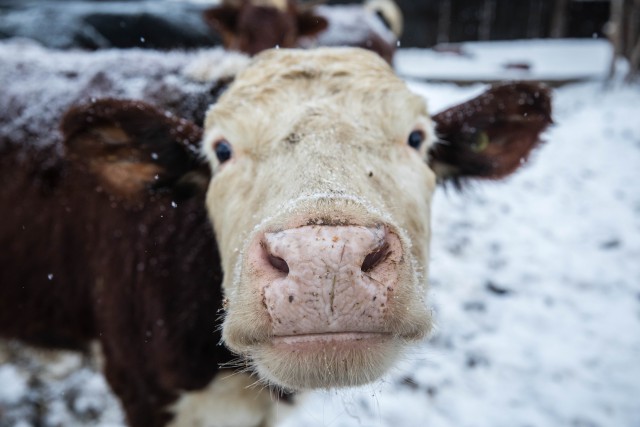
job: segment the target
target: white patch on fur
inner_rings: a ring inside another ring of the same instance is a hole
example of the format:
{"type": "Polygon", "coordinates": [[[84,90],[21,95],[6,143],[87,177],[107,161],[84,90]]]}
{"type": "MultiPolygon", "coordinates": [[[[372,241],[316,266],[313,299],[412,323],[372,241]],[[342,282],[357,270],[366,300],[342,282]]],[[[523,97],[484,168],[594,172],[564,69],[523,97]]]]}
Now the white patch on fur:
{"type": "Polygon", "coordinates": [[[215,82],[227,79],[232,79],[249,64],[250,58],[246,55],[242,53],[229,51],[225,51],[221,49],[210,49],[201,52],[190,62],[183,68],[182,72],[184,76],[194,81],[203,83],[210,82],[215,82]]]}
{"type": "Polygon", "coordinates": [[[378,12],[383,15],[391,27],[391,30],[397,39],[399,39],[403,31],[403,16],[401,10],[393,0],[366,0],[364,8],[374,13],[378,12]]]}
{"type": "Polygon", "coordinates": [[[183,393],[177,402],[169,410],[176,416],[167,427],[265,427],[274,426],[283,417],[289,413],[289,405],[271,397],[269,389],[264,388],[262,384],[256,384],[256,378],[244,373],[222,370],[218,374],[208,387],[200,391],[183,393]]]}
{"type": "Polygon", "coordinates": [[[286,12],[288,8],[288,4],[287,0],[252,0],[251,2],[254,6],[261,7],[272,7],[284,12],[286,12]]]}

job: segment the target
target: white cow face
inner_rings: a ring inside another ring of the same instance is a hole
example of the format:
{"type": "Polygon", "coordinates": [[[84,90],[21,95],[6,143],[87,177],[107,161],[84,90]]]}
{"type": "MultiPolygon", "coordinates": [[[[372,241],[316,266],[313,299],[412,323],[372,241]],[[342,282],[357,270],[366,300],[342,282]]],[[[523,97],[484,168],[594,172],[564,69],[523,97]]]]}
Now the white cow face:
{"type": "Polygon", "coordinates": [[[234,351],[250,356],[263,376],[274,383],[294,388],[306,388],[357,385],[380,377],[406,342],[424,337],[432,327],[425,298],[428,251],[430,199],[437,179],[425,161],[427,151],[435,136],[423,99],[410,92],[382,60],[360,49],[301,51],[273,51],[261,56],[207,113],[204,147],[214,173],[206,200],[223,259],[224,287],[228,302],[224,326],[224,340],[234,351]]]}

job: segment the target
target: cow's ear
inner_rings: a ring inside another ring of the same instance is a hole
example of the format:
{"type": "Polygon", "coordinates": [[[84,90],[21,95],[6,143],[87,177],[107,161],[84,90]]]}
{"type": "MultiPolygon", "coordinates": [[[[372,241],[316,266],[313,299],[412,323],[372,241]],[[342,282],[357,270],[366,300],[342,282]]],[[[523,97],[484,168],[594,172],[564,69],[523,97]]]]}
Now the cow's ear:
{"type": "Polygon", "coordinates": [[[89,104],[71,108],[62,119],[62,130],[67,158],[77,166],[97,176],[99,181],[109,193],[130,200],[140,200],[146,193],[170,190],[176,192],[178,197],[186,197],[205,190],[210,176],[208,166],[200,159],[198,147],[203,131],[192,123],[139,101],[104,99],[89,104]]]}
{"type": "Polygon", "coordinates": [[[323,31],[328,27],[328,22],[325,17],[319,16],[314,14],[312,10],[305,10],[298,13],[297,20],[297,26],[298,36],[303,36],[310,37],[314,36],[323,31]]]}
{"type": "Polygon", "coordinates": [[[524,83],[520,82],[494,86],[476,98],[441,112],[433,117],[439,141],[430,148],[428,162],[441,181],[451,181],[457,184],[467,178],[499,179],[512,173],[525,162],[532,149],[540,143],[540,134],[552,123],[551,114],[551,94],[547,87],[538,83],[524,83]]]}
{"type": "Polygon", "coordinates": [[[240,10],[237,6],[227,5],[222,5],[214,7],[205,10],[202,15],[205,22],[208,26],[221,34],[226,41],[228,37],[235,35],[237,26],[237,22],[240,10]]]}

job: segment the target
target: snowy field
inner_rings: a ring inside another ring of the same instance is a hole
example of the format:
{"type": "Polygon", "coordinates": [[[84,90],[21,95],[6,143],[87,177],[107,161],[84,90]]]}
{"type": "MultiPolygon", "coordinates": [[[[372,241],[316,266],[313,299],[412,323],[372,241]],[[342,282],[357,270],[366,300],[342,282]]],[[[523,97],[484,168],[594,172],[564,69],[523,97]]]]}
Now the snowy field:
{"type": "Polygon", "coordinates": [[[571,81],[603,78],[607,75],[611,56],[610,44],[604,39],[562,39],[551,42],[542,40],[525,40],[490,42],[468,42],[442,46],[442,52],[426,49],[400,49],[394,59],[396,71],[403,77],[432,81],[478,82],[490,82],[504,80],[540,80],[554,83],[571,81]]]}
{"type": "MultiPolygon", "coordinates": [[[[430,303],[438,326],[432,336],[414,349],[386,379],[360,389],[309,393],[282,426],[291,427],[502,427],[640,427],[640,87],[616,86],[606,92],[599,80],[559,87],[554,94],[554,125],[545,135],[546,142],[519,173],[504,182],[475,184],[462,193],[439,189],[434,200],[430,303]]],[[[6,343],[0,347],[0,427],[72,426],[123,427],[122,414],[92,362],[77,355],[28,353],[17,343],[6,343]]],[[[484,85],[459,86],[411,81],[410,87],[428,99],[432,113],[478,94],[484,85]]],[[[420,58],[410,61],[412,67],[420,67],[420,58]]]]}
{"type": "MultiPolygon", "coordinates": [[[[505,183],[479,184],[462,193],[438,191],[434,203],[430,302],[434,306],[437,329],[433,337],[418,347],[386,381],[352,393],[315,393],[285,426],[411,426],[420,427],[507,426],[640,427],[640,184],[640,88],[624,88],[605,93],[598,82],[563,87],[555,92],[555,126],[545,135],[546,143],[523,170],[505,183]]],[[[422,84],[414,87],[429,97],[434,111],[478,91],[474,88],[422,84]]]]}

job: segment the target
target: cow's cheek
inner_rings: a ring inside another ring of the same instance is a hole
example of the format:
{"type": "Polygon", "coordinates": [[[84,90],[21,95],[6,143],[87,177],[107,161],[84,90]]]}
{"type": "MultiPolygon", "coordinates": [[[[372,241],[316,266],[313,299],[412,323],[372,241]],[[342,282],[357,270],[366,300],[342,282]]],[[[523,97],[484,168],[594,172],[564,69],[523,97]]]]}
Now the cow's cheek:
{"type": "Polygon", "coordinates": [[[256,224],[263,215],[265,193],[266,179],[261,179],[267,172],[257,169],[250,159],[244,158],[225,168],[211,181],[206,198],[207,207],[216,235],[217,243],[219,248],[224,276],[223,287],[225,298],[225,313],[223,327],[223,340],[230,349],[239,354],[248,354],[257,341],[265,341],[270,333],[270,321],[262,303],[262,297],[256,289],[251,289],[249,281],[242,277],[246,273],[241,270],[246,242],[256,224]]]}
{"type": "Polygon", "coordinates": [[[207,210],[215,232],[217,245],[220,253],[223,271],[225,278],[224,283],[226,292],[228,293],[227,285],[232,277],[241,250],[241,246],[248,231],[252,228],[253,212],[255,208],[251,199],[252,187],[250,177],[246,170],[251,168],[245,160],[223,168],[210,182],[206,197],[207,210]]]}
{"type": "Polygon", "coordinates": [[[411,240],[411,251],[414,259],[417,263],[417,272],[424,277],[418,282],[423,285],[418,291],[423,298],[427,282],[430,240],[431,236],[431,209],[432,197],[436,187],[436,177],[432,170],[428,168],[423,160],[418,156],[411,155],[404,158],[401,167],[395,168],[395,178],[397,187],[403,189],[394,196],[402,198],[391,207],[393,216],[401,222],[411,240]]]}

